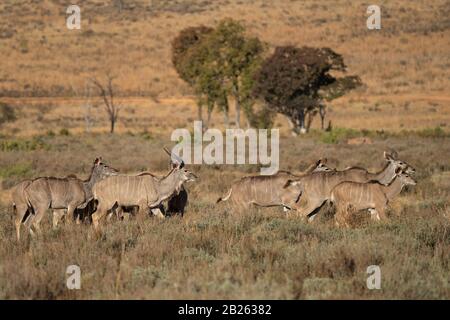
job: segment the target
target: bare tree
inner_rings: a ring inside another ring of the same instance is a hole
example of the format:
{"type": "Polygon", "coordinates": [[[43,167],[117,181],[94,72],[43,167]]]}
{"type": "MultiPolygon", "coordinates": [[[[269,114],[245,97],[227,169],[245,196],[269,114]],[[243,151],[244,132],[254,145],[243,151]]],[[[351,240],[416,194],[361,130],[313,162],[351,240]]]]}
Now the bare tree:
{"type": "Polygon", "coordinates": [[[88,134],[90,132],[93,124],[92,110],[91,95],[91,87],[90,83],[86,82],[85,87],[84,93],[85,101],[83,105],[85,110],[85,130],[88,134]]]}
{"type": "Polygon", "coordinates": [[[115,124],[117,121],[120,109],[120,105],[116,105],[114,99],[113,83],[114,77],[109,74],[106,77],[106,85],[104,85],[95,78],[91,79],[92,82],[99,90],[104,102],[106,112],[107,112],[110,122],[110,133],[114,133],[115,124]]]}
{"type": "Polygon", "coordinates": [[[84,100],[82,104],[83,109],[85,109],[85,113],[84,117],[85,123],[85,132],[88,133],[90,132],[94,121],[92,114],[91,92],[92,88],[90,82],[86,80],[83,92],[80,93],[78,89],[72,84],[71,85],[72,90],[75,94],[75,96],[79,98],[84,100]]]}

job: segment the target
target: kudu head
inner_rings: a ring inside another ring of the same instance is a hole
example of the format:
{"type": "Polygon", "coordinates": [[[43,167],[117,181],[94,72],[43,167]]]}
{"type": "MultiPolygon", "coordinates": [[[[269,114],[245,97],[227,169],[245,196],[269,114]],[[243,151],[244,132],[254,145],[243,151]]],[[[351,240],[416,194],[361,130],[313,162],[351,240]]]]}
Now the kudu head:
{"type": "Polygon", "coordinates": [[[385,151],[384,153],[384,157],[389,164],[389,166],[391,166],[393,170],[393,172],[397,172],[397,168],[409,175],[413,174],[415,173],[415,169],[410,165],[404,161],[398,159],[398,155],[395,151],[391,153],[389,153],[385,151]]]}
{"type": "Polygon", "coordinates": [[[194,181],[199,178],[194,174],[185,168],[185,164],[183,160],[178,156],[172,152],[171,152],[165,147],[164,146],[164,150],[171,158],[171,173],[175,178],[176,180],[180,181],[181,184],[185,182],[186,182],[194,181]]]}
{"type": "Polygon", "coordinates": [[[102,162],[102,158],[100,157],[94,160],[91,176],[90,180],[98,181],[110,176],[117,175],[118,171],[115,169],[110,167],[104,163],[102,162]]]}
{"type": "Polygon", "coordinates": [[[311,172],[327,172],[334,171],[337,169],[333,169],[329,167],[326,165],[327,159],[328,158],[323,158],[318,160],[317,159],[316,165],[313,171],[311,172]]]}
{"type": "Polygon", "coordinates": [[[396,180],[397,178],[400,182],[402,186],[415,185],[418,183],[408,174],[400,169],[397,169],[396,172],[396,180]]]}

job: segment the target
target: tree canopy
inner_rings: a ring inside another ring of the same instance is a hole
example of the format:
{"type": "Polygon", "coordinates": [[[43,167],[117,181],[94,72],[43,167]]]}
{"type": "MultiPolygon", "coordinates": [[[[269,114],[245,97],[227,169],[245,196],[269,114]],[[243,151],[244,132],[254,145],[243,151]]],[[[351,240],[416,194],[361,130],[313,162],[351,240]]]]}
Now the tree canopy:
{"type": "Polygon", "coordinates": [[[208,119],[215,104],[223,111],[228,122],[229,96],[234,98],[236,109],[236,125],[239,126],[241,104],[243,104],[247,115],[251,114],[247,111],[251,107],[254,100],[251,91],[253,76],[253,72],[261,61],[261,55],[264,49],[262,42],[257,38],[246,37],[244,27],[239,23],[231,19],[226,19],[221,21],[215,29],[203,27],[190,28],[183,30],[173,43],[173,62],[180,76],[193,87],[198,99],[199,105],[206,104],[208,108],[208,119]]]}
{"type": "Polygon", "coordinates": [[[323,117],[325,113],[324,101],[331,101],[362,84],[358,76],[345,76],[347,68],[341,55],[328,48],[295,47],[291,46],[277,47],[272,55],[264,59],[266,45],[257,38],[248,36],[243,25],[233,19],[224,19],[214,28],[202,26],[185,28],[172,42],[172,61],[180,77],[192,87],[196,95],[199,109],[199,119],[202,120],[202,106],[207,105],[208,117],[207,125],[213,110],[216,106],[224,113],[226,126],[228,123],[229,102],[234,100],[236,112],[235,124],[239,128],[241,108],[246,116],[248,125],[258,127],[269,126],[274,114],[281,113],[289,118],[294,127],[294,131],[305,131],[305,116],[309,115],[309,121],[318,109],[323,117]],[[257,100],[264,102],[257,113],[253,108],[257,100]]]}
{"type": "Polygon", "coordinates": [[[192,85],[195,81],[195,75],[186,72],[186,54],[190,48],[191,48],[196,44],[207,34],[213,31],[213,29],[205,26],[199,26],[195,27],[189,27],[181,31],[178,35],[172,42],[172,62],[177,72],[182,79],[192,85]]]}
{"type": "Polygon", "coordinates": [[[345,73],[347,68],[341,55],[328,48],[320,48],[284,46],[276,48],[274,53],[263,62],[256,76],[253,91],[254,96],[260,98],[276,111],[285,115],[291,120],[297,130],[305,130],[305,115],[319,106],[320,102],[325,99],[331,100],[360,85],[360,77],[352,76],[337,77],[331,72],[338,72],[345,73]]]}

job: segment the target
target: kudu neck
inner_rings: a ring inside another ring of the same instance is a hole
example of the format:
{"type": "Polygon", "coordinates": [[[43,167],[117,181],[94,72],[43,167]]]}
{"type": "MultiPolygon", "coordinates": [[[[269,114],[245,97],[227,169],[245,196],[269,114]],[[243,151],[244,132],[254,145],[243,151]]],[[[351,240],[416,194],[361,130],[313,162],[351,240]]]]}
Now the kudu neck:
{"type": "Polygon", "coordinates": [[[107,177],[105,174],[103,174],[94,168],[93,169],[91,173],[91,174],[87,180],[83,182],[83,185],[88,198],[90,198],[92,194],[92,189],[95,184],[96,183],[103,179],[107,177]]]}
{"type": "Polygon", "coordinates": [[[397,177],[387,186],[383,186],[384,192],[389,201],[390,200],[397,196],[402,190],[404,186],[404,184],[401,180],[401,179],[397,177]]]}
{"type": "Polygon", "coordinates": [[[182,186],[183,182],[184,181],[180,180],[177,174],[179,172],[175,169],[172,169],[169,173],[169,174],[162,178],[159,182],[159,190],[158,188],[160,198],[164,200],[170,197],[175,193],[179,192],[182,186]]]}
{"type": "Polygon", "coordinates": [[[370,174],[371,181],[372,180],[376,180],[380,182],[382,184],[387,185],[392,182],[395,176],[395,172],[396,166],[391,162],[389,162],[382,170],[377,173],[374,174],[370,174]]]}

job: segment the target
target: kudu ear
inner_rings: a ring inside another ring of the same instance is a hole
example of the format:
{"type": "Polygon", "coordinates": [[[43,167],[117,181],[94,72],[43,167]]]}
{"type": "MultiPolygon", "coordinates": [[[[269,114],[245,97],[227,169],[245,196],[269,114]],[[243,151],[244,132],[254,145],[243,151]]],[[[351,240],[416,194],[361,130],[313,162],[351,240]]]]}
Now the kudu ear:
{"type": "Polygon", "coordinates": [[[294,180],[289,179],[289,181],[288,179],[283,187],[284,189],[289,187],[290,186],[294,186],[298,185],[299,182],[294,180]]]}
{"type": "Polygon", "coordinates": [[[101,163],[102,162],[102,158],[100,157],[96,158],[94,161],[94,165],[97,165],[101,163]]]}
{"type": "Polygon", "coordinates": [[[396,168],[395,173],[397,175],[399,175],[404,172],[402,170],[401,168],[396,168]]]}
{"type": "Polygon", "coordinates": [[[394,159],[391,154],[385,151],[384,152],[384,158],[388,161],[390,161],[394,160],[394,159]]]}

